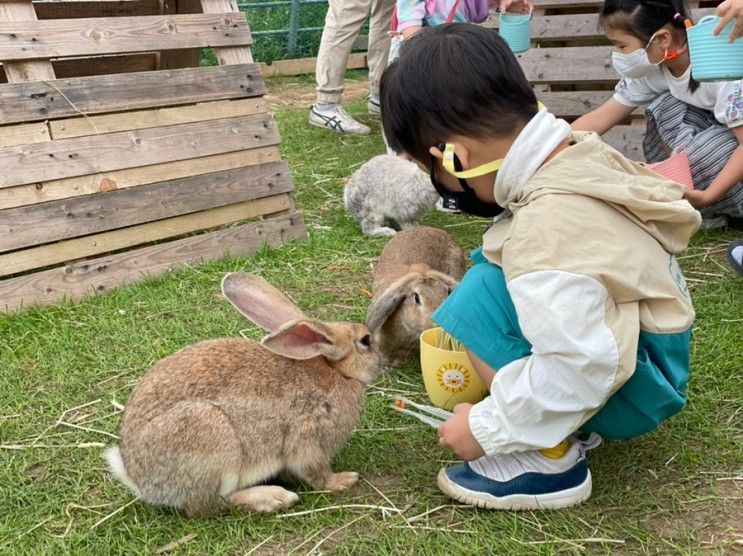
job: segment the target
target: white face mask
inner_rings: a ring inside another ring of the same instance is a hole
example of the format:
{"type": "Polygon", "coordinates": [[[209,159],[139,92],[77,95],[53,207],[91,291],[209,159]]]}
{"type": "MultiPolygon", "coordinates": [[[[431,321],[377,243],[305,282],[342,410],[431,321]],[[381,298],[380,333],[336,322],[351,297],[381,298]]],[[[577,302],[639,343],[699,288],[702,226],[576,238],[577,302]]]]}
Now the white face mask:
{"type": "Polygon", "coordinates": [[[649,74],[665,60],[665,56],[659,63],[653,63],[649,61],[647,49],[654,39],[655,35],[653,35],[644,48],[637,49],[630,54],[625,54],[615,51],[612,52],[612,64],[614,68],[622,77],[631,78],[640,78],[649,74]]]}

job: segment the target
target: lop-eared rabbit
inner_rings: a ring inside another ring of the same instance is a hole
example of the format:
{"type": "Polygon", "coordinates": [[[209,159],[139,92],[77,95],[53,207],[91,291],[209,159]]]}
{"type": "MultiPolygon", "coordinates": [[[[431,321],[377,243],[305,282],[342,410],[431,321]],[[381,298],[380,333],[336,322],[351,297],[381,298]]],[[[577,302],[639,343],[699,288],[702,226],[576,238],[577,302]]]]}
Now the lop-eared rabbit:
{"type": "Polygon", "coordinates": [[[391,238],[385,246],[374,269],[372,299],[367,315],[367,325],[374,335],[387,365],[396,365],[411,359],[418,351],[420,333],[434,325],[431,316],[452,290],[464,274],[465,260],[461,249],[448,233],[443,230],[426,226],[418,226],[403,231],[391,238]]]}
{"type": "Polygon", "coordinates": [[[299,501],[296,493],[279,486],[261,484],[277,475],[294,477],[320,490],[340,491],[352,487],[358,479],[357,472],[332,472],[331,460],[349,438],[358,420],[365,386],[381,371],[380,356],[368,330],[363,324],[309,320],[289,298],[263,279],[252,274],[232,273],[223,278],[222,293],[243,315],[270,333],[259,343],[250,339],[230,338],[207,340],[184,348],[157,363],[135,387],[126,405],[120,429],[120,445],[107,449],[106,457],[112,470],[136,495],[149,504],[178,508],[190,516],[213,515],[233,506],[243,511],[270,512],[288,507],[299,501]]]}
{"type": "Polygon", "coordinates": [[[388,155],[378,155],[369,160],[353,173],[344,189],[344,203],[348,213],[360,224],[363,235],[392,236],[399,230],[415,226],[419,218],[434,207],[439,197],[432,185],[429,176],[418,168],[415,163],[398,156],[388,155]]]}

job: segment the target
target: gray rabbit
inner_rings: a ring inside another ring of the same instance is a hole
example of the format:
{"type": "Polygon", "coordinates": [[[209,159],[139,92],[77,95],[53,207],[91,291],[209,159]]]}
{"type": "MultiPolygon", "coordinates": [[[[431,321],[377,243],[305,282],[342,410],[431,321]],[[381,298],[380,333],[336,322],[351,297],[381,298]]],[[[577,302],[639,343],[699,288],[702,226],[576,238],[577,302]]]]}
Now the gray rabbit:
{"type": "Polygon", "coordinates": [[[257,275],[233,273],[224,278],[221,289],[228,300],[246,317],[271,333],[260,342],[239,338],[210,339],[187,347],[158,362],[136,386],[125,408],[120,431],[121,444],[105,452],[111,470],[138,496],[149,504],[179,508],[191,517],[218,513],[231,506],[245,511],[268,512],[288,507],[299,501],[296,493],[277,486],[260,484],[279,474],[293,476],[318,489],[336,491],[352,488],[359,476],[354,472],[333,473],[330,461],[351,435],[359,416],[365,386],[381,371],[380,356],[366,325],[340,322],[328,323],[309,319],[285,295],[257,275]]]}
{"type": "Polygon", "coordinates": [[[371,303],[367,315],[367,325],[374,335],[387,364],[395,365],[407,361],[417,353],[420,333],[434,325],[430,317],[463,276],[466,263],[461,249],[448,233],[443,230],[426,226],[417,226],[398,233],[386,244],[374,269],[371,303]]]}
{"type": "Polygon", "coordinates": [[[415,226],[419,218],[434,207],[439,196],[431,184],[429,176],[423,172],[412,162],[400,157],[385,154],[376,156],[368,161],[352,174],[344,190],[344,204],[349,213],[360,225],[364,235],[392,236],[399,230],[415,226]]]}

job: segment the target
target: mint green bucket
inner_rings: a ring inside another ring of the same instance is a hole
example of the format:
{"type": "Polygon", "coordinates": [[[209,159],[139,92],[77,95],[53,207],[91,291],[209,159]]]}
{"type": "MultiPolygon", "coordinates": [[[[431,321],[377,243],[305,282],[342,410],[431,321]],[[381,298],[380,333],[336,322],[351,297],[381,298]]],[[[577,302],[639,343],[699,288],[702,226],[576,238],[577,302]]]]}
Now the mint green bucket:
{"type": "Polygon", "coordinates": [[[514,14],[503,12],[499,12],[499,27],[498,31],[501,36],[506,42],[514,53],[520,53],[529,49],[531,36],[531,14],[514,14]]]}
{"type": "Polygon", "coordinates": [[[735,24],[734,20],[729,22],[718,36],[713,36],[712,31],[720,21],[719,16],[709,15],[700,19],[697,24],[687,29],[687,34],[692,76],[696,81],[712,81],[733,80],[743,78],[743,38],[739,38],[729,43],[728,38],[735,24]]]}

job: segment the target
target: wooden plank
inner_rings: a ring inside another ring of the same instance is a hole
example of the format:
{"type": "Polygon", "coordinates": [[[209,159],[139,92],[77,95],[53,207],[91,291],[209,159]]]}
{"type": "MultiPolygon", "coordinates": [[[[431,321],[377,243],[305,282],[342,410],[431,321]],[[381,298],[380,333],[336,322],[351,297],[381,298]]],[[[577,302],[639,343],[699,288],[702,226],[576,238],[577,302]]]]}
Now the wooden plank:
{"type": "MultiPolygon", "coordinates": [[[[219,48],[215,49],[215,55],[220,66],[229,65],[252,63],[253,59],[250,48],[244,47],[231,47],[227,48],[219,48]]],[[[201,0],[202,11],[206,14],[234,12],[239,12],[236,0],[201,0]]],[[[246,20],[245,14],[241,14],[242,18],[246,20]]]]}
{"type": "MultiPolygon", "coordinates": [[[[135,54],[55,59],[51,61],[55,75],[60,79],[93,75],[113,74],[150,71],[157,69],[156,64],[157,54],[153,53],[139,53],[135,54]]],[[[8,83],[1,63],[0,66],[0,83],[8,83]]]]}
{"type": "MultiPolygon", "coordinates": [[[[48,60],[38,60],[25,63],[5,63],[4,70],[7,81],[11,83],[42,80],[54,80],[55,76],[52,66],[48,60]]],[[[30,0],[20,0],[9,2],[0,2],[0,25],[20,25],[30,21],[32,25],[36,24],[36,15],[30,0]]],[[[5,62],[5,58],[0,57],[5,62]]]]}
{"type": "MultiPolygon", "coordinates": [[[[270,64],[261,63],[261,73],[263,77],[284,76],[300,75],[314,73],[317,62],[317,58],[304,58],[300,59],[274,61],[270,64]]],[[[347,69],[367,68],[367,57],[366,53],[352,53],[349,57],[346,66],[347,69]]]]}
{"type": "Polygon", "coordinates": [[[160,275],[173,268],[219,258],[229,253],[235,256],[251,254],[263,245],[277,246],[290,239],[306,237],[306,232],[300,213],[293,213],[234,228],[230,228],[77,263],[21,277],[0,281],[0,309],[11,311],[37,304],[49,304],[65,299],[79,299],[92,293],[102,293],[123,285],[138,281],[148,276],[160,275]]]}
{"type": "Polygon", "coordinates": [[[616,126],[601,137],[604,141],[618,150],[628,158],[632,160],[644,161],[642,142],[645,130],[645,124],[637,123],[639,124],[616,126]]]}
{"type": "Polygon", "coordinates": [[[50,121],[49,126],[54,140],[96,134],[102,134],[129,130],[142,129],[177,124],[220,119],[224,118],[258,114],[266,112],[265,101],[261,98],[256,99],[244,99],[233,101],[218,101],[161,109],[125,112],[84,118],[73,118],[50,121]]]}
{"type": "Polygon", "coordinates": [[[61,79],[66,78],[96,75],[128,73],[136,72],[151,71],[156,69],[156,53],[139,53],[127,55],[112,55],[52,60],[52,65],[57,76],[61,79]]]}
{"type": "Polygon", "coordinates": [[[129,226],[195,212],[229,204],[287,192],[294,189],[286,162],[273,162],[262,165],[240,168],[105,193],[5,210],[0,219],[0,252],[4,252],[129,226]]]}
{"type": "Polygon", "coordinates": [[[49,132],[49,128],[43,123],[33,123],[29,124],[22,124],[7,126],[0,126],[0,147],[23,144],[27,144],[50,141],[51,139],[49,132]]]}
{"type": "Polygon", "coordinates": [[[119,169],[185,159],[278,144],[279,138],[275,123],[271,115],[265,114],[154,128],[59,140],[45,143],[0,148],[0,168],[7,169],[0,176],[0,188],[43,181],[110,171],[119,169]]]}
{"type": "MultiPolygon", "coordinates": [[[[578,91],[536,92],[537,98],[554,114],[560,117],[571,118],[576,118],[600,106],[613,95],[613,90],[608,91],[578,91]]],[[[635,116],[644,116],[644,107],[638,107],[633,114],[635,116]]]]}
{"type": "Polygon", "coordinates": [[[188,14],[178,15],[51,20],[28,22],[0,22],[0,60],[17,61],[61,57],[80,56],[204,47],[250,45],[251,39],[245,16],[240,13],[223,13],[219,14],[188,14]]]}
{"type": "MultiPolygon", "coordinates": [[[[198,67],[200,64],[202,49],[197,48],[195,49],[174,50],[164,51],[159,54],[159,60],[158,69],[169,69],[187,67],[198,67]]],[[[202,13],[200,0],[169,0],[163,2],[163,13],[169,14],[202,13]]]]}
{"type": "Polygon", "coordinates": [[[273,146],[165,163],[65,179],[0,189],[0,210],[15,207],[122,189],[181,178],[280,160],[278,147],[273,146]]]}
{"type": "Polygon", "coordinates": [[[222,67],[192,68],[82,77],[43,82],[8,84],[0,87],[0,124],[25,122],[75,116],[85,113],[89,115],[124,110],[131,110],[218,100],[255,97],[264,95],[266,91],[257,63],[222,67]]]}
{"type": "Polygon", "coordinates": [[[156,15],[160,14],[160,0],[47,0],[33,1],[38,19],[63,19],[76,18],[156,15]]]}
{"type": "MultiPolygon", "coordinates": [[[[569,41],[585,40],[610,45],[599,25],[599,13],[587,14],[556,15],[534,16],[532,20],[532,39],[539,44],[555,41],[569,41]]],[[[692,10],[692,17],[696,21],[705,15],[714,13],[713,9],[706,8],[692,10]]],[[[490,28],[498,28],[498,18],[487,19],[483,25],[490,28]]]]}
{"type": "Polygon", "coordinates": [[[516,56],[528,80],[532,83],[550,83],[554,84],[575,83],[616,83],[619,77],[612,67],[611,60],[612,46],[545,48],[531,49],[516,56]]]}
{"type": "Polygon", "coordinates": [[[39,269],[68,261],[94,256],[178,236],[192,232],[211,228],[286,210],[290,207],[290,198],[288,194],[281,194],[194,213],[93,235],[69,240],[0,255],[0,276],[6,276],[35,269],[39,269]]]}

